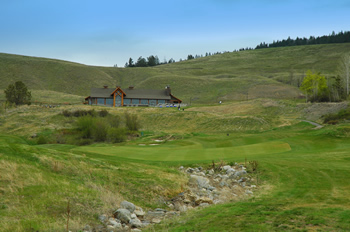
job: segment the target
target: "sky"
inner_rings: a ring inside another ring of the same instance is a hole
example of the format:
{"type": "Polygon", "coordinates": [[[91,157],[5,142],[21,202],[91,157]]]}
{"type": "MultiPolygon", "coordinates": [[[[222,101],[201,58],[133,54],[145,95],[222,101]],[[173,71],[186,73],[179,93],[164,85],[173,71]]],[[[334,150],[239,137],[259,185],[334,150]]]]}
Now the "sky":
{"type": "Polygon", "coordinates": [[[161,62],[172,58],[177,61],[181,59],[186,59],[188,54],[192,55],[236,50],[247,47],[254,47],[262,42],[270,43],[274,41],[289,38],[329,35],[333,32],[350,31],[350,0],[344,0],[166,0],[143,1],[137,0],[130,1],[124,0],[0,0],[0,53],[7,53],[65,60],[90,65],[123,67],[130,57],[135,61],[141,56],[145,58],[151,55],[157,55],[161,62]]]}

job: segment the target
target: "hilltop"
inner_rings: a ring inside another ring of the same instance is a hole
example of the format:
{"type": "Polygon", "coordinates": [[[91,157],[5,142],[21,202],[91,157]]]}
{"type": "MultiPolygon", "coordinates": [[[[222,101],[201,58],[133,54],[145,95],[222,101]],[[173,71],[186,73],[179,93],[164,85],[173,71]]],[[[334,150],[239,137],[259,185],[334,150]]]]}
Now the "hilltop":
{"type": "MultiPolygon", "coordinates": [[[[45,91],[52,91],[75,95],[74,99],[89,95],[91,87],[97,87],[105,85],[113,86],[117,84],[126,87],[132,84],[136,88],[152,88],[157,89],[162,88],[166,85],[170,85],[174,93],[186,102],[214,102],[220,100],[241,100],[264,97],[277,98],[297,98],[301,92],[295,87],[281,83],[284,82],[299,81],[308,69],[320,72],[325,75],[335,75],[340,56],[350,50],[350,43],[339,44],[316,45],[262,49],[227,53],[185,61],[153,67],[141,68],[122,68],[89,66],[81,64],[52,59],[22,56],[0,53],[0,74],[1,80],[0,89],[4,89],[11,83],[17,80],[22,80],[35,94],[37,90],[45,91]]],[[[52,95],[48,92],[43,95],[52,95]]]]}

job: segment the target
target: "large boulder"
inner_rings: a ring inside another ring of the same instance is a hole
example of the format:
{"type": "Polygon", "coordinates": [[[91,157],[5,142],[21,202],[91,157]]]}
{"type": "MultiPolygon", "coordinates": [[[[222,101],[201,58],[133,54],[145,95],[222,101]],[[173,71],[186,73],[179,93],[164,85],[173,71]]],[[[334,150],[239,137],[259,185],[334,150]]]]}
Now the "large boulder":
{"type": "Polygon", "coordinates": [[[129,210],[125,209],[118,209],[118,210],[114,212],[114,216],[122,222],[125,223],[129,223],[129,222],[131,219],[131,214],[129,210]]]}
{"type": "Polygon", "coordinates": [[[136,208],[134,204],[132,203],[127,201],[123,201],[122,203],[121,201],[121,208],[126,209],[130,211],[130,213],[133,213],[134,212],[136,208]]]}

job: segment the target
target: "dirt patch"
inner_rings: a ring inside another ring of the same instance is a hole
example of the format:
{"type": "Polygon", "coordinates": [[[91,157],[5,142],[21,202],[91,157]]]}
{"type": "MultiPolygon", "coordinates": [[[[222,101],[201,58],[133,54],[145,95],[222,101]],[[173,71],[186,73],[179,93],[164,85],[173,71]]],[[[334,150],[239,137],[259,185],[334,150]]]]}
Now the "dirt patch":
{"type": "Polygon", "coordinates": [[[348,103],[346,102],[343,102],[339,103],[311,103],[306,106],[302,112],[303,117],[307,119],[308,120],[315,121],[320,120],[322,116],[328,114],[332,113],[336,113],[343,109],[345,109],[348,107],[348,103]]]}

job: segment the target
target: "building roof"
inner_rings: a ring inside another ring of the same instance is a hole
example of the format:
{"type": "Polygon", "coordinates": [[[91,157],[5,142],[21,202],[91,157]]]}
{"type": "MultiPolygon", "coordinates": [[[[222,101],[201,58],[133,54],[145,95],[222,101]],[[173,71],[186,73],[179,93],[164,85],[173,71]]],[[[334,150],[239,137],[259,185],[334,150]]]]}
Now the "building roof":
{"type": "MultiPolygon", "coordinates": [[[[128,89],[130,88],[122,90],[125,92],[125,98],[130,99],[159,99],[170,100],[171,98],[170,94],[169,93],[166,89],[160,90],[140,89],[128,89]]],[[[107,98],[112,98],[112,93],[114,92],[115,88],[92,88],[91,91],[91,97],[107,98]]]]}

